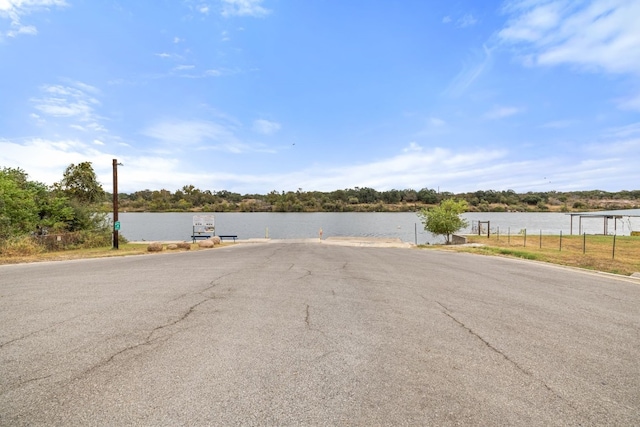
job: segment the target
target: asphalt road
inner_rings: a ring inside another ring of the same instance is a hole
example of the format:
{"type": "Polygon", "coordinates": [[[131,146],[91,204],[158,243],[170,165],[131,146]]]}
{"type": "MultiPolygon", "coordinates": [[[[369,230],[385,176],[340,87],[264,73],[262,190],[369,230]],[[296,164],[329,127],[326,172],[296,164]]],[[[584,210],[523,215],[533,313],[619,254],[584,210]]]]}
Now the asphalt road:
{"type": "Polygon", "coordinates": [[[285,243],[277,244],[241,244],[223,249],[119,258],[0,266],[0,425],[176,426],[181,425],[332,425],[445,426],[449,425],[514,426],[640,425],[640,282],[523,261],[426,250],[337,246],[314,243],[285,243]]]}

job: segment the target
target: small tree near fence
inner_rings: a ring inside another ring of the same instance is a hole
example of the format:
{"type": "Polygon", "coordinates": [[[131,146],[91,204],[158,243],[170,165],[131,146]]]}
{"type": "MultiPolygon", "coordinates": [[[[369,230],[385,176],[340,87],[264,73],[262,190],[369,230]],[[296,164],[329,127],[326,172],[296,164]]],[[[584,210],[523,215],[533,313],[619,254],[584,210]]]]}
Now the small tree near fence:
{"type": "Polygon", "coordinates": [[[451,235],[459,230],[468,226],[468,222],[459,216],[466,211],[468,206],[467,202],[463,200],[448,199],[443,201],[437,206],[430,209],[421,209],[417,214],[421,219],[425,230],[437,235],[444,235],[446,244],[451,244],[451,235]]]}

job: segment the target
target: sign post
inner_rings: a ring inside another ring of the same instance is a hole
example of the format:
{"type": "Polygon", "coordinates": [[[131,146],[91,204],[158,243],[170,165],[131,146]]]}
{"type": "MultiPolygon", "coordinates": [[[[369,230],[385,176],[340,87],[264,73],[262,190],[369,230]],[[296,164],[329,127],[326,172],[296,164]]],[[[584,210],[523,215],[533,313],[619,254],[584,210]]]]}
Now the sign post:
{"type": "Polygon", "coordinates": [[[214,236],[215,234],[215,223],[213,215],[194,215],[193,219],[192,237],[194,244],[196,240],[196,236],[202,234],[214,236]]]}
{"type": "Polygon", "coordinates": [[[117,172],[117,168],[118,164],[117,159],[113,159],[113,215],[113,249],[119,249],[119,244],[118,232],[120,228],[120,223],[118,220],[118,191],[117,172]]]}

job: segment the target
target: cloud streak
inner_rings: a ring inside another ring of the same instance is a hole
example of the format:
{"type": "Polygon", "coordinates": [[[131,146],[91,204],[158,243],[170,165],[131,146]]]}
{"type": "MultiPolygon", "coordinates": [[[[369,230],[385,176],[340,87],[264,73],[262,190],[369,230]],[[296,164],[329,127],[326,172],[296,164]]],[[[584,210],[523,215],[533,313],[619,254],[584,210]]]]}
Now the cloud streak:
{"type": "Polygon", "coordinates": [[[445,91],[445,94],[454,97],[458,97],[465,93],[480,76],[490,68],[492,60],[492,51],[485,45],[483,45],[482,53],[475,53],[473,59],[463,66],[463,68],[453,80],[445,91]]]}
{"type": "Polygon", "coordinates": [[[222,15],[226,17],[237,16],[242,16],[263,17],[269,14],[270,11],[262,6],[262,0],[222,0],[222,15]]]}
{"type": "Polygon", "coordinates": [[[279,131],[281,127],[279,123],[263,119],[259,119],[254,121],[253,128],[254,131],[260,134],[267,135],[271,135],[279,131]]]}
{"type": "Polygon", "coordinates": [[[497,120],[509,117],[520,113],[525,111],[521,108],[510,106],[500,106],[502,107],[497,107],[485,113],[483,117],[489,120],[497,120]]]}
{"type": "Polygon", "coordinates": [[[100,95],[99,89],[82,82],[69,82],[65,85],[59,84],[44,85],[40,88],[41,96],[30,99],[33,106],[39,114],[30,114],[40,126],[50,123],[55,124],[67,124],[70,128],[81,131],[108,132],[101,122],[103,120],[95,110],[101,105],[96,96],[100,95]]]}
{"type": "Polygon", "coordinates": [[[640,75],[640,26],[637,21],[640,14],[640,2],[633,0],[596,0],[588,2],[569,2],[558,0],[519,0],[508,2],[503,11],[510,17],[506,27],[501,30],[498,35],[503,42],[521,49],[521,55],[529,63],[537,65],[556,65],[565,64],[577,66],[585,70],[598,71],[609,73],[640,75]]]}
{"type": "Polygon", "coordinates": [[[8,28],[3,31],[0,28],[0,41],[4,38],[14,38],[20,35],[35,35],[39,33],[35,26],[22,24],[22,17],[38,12],[48,11],[53,7],[65,7],[69,5],[63,0],[0,0],[0,19],[10,22],[8,28]]]}

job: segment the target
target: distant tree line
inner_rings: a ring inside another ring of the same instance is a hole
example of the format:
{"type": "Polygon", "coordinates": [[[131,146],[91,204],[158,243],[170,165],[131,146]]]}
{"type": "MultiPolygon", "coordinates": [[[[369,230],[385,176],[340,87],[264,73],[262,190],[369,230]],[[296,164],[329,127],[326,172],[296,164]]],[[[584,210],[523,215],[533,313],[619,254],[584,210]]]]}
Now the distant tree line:
{"type": "MultiPolygon", "coordinates": [[[[578,211],[603,209],[640,208],[640,190],[612,192],[596,190],[589,191],[559,192],[554,191],[518,193],[512,190],[484,190],[455,194],[427,188],[379,191],[368,187],[357,187],[326,192],[316,191],[272,191],[267,194],[241,194],[225,190],[215,191],[198,189],[192,185],[186,185],[176,191],[147,189],[130,193],[119,193],[119,211],[124,212],[377,212],[419,211],[450,199],[464,200],[467,211],[578,211]]],[[[90,162],[67,166],[60,181],[51,186],[30,180],[27,173],[21,169],[0,168],[0,242],[19,236],[41,236],[59,233],[77,233],[79,243],[99,244],[110,241],[110,222],[107,214],[112,208],[112,195],[104,191],[98,182],[90,162]]]]}
{"type": "Polygon", "coordinates": [[[241,194],[224,190],[220,191],[202,190],[190,185],[174,192],[166,190],[146,190],[119,194],[119,210],[132,212],[141,211],[162,212],[173,211],[240,212],[386,212],[417,211],[426,206],[436,205],[445,200],[453,198],[467,201],[469,211],[495,212],[518,211],[573,211],[626,208],[640,208],[640,190],[613,192],[608,192],[597,190],[588,191],[560,192],[555,191],[518,193],[512,190],[482,190],[465,193],[440,192],[430,188],[379,191],[366,187],[357,187],[326,192],[314,191],[272,191],[267,194],[241,194]]]}

